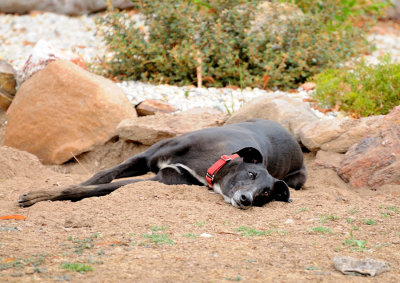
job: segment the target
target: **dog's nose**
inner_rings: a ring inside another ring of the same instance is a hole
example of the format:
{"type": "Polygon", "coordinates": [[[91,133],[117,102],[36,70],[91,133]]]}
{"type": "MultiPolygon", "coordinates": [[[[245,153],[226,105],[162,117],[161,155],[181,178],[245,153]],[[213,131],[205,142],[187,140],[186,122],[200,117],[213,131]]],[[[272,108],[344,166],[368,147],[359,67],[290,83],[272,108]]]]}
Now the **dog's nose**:
{"type": "Polygon", "coordinates": [[[246,206],[250,206],[252,203],[252,195],[248,192],[244,192],[240,195],[240,199],[239,200],[241,205],[246,206]]]}

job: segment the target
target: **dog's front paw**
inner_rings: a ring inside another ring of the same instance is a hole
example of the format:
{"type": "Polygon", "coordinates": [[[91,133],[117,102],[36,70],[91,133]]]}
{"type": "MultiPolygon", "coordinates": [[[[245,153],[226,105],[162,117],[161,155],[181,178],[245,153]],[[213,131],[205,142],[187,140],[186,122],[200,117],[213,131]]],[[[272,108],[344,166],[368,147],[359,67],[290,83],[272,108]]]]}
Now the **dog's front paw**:
{"type": "Polygon", "coordinates": [[[18,205],[22,207],[28,207],[36,203],[41,201],[50,200],[52,196],[46,191],[33,191],[29,192],[20,196],[18,200],[18,205]]]}

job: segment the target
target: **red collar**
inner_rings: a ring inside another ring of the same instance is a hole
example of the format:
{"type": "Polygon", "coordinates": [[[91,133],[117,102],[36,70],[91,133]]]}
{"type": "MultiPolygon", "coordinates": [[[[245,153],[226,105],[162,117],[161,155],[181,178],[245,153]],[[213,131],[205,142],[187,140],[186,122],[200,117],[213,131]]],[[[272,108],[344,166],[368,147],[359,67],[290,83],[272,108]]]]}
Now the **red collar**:
{"type": "Polygon", "coordinates": [[[235,153],[236,154],[228,155],[222,155],[220,159],[213,164],[207,171],[206,178],[206,180],[210,187],[213,188],[214,180],[214,178],[217,173],[225,164],[234,159],[238,157],[239,157],[239,155],[235,153]]]}

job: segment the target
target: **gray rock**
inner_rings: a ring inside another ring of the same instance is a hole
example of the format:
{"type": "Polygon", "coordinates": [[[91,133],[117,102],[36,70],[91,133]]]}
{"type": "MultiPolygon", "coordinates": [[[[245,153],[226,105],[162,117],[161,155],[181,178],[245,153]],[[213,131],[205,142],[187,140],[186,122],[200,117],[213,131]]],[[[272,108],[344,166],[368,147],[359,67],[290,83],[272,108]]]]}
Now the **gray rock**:
{"type": "Polygon", "coordinates": [[[182,112],[180,113],[172,114],[156,113],[155,115],[138,117],[123,120],[117,127],[117,132],[120,138],[137,142],[146,145],[151,145],[164,139],[174,137],[181,134],[209,127],[221,126],[225,122],[227,117],[225,113],[214,114],[207,112],[198,112],[194,113],[188,112],[182,112]]]}
{"type": "Polygon", "coordinates": [[[345,153],[353,145],[357,143],[369,133],[374,132],[383,124],[383,116],[373,116],[359,119],[334,119],[317,121],[306,126],[301,129],[299,134],[302,144],[308,149],[312,151],[322,150],[340,153],[345,153]]]}
{"type": "Polygon", "coordinates": [[[390,267],[391,267],[390,263],[386,262],[379,261],[369,258],[365,258],[364,260],[360,260],[349,257],[341,256],[333,258],[334,266],[336,269],[344,274],[349,275],[356,273],[360,274],[365,275],[375,276],[381,274],[381,273],[390,271],[390,267]]]}
{"type": "MultiPolygon", "coordinates": [[[[28,13],[31,11],[44,11],[57,13],[61,14],[76,15],[80,15],[100,11],[106,9],[106,0],[67,0],[69,1],[61,0],[0,0],[0,11],[7,13],[12,13],[23,14],[28,13]]],[[[134,3],[130,0],[113,0],[113,4],[115,8],[123,9],[133,7],[134,3]]]]}
{"type": "Polygon", "coordinates": [[[302,128],[310,124],[314,124],[319,121],[308,105],[296,99],[280,94],[273,94],[266,96],[261,96],[246,104],[242,108],[237,111],[228,119],[227,124],[237,123],[252,118],[260,118],[278,122],[283,126],[300,142],[300,134],[302,128]]]}

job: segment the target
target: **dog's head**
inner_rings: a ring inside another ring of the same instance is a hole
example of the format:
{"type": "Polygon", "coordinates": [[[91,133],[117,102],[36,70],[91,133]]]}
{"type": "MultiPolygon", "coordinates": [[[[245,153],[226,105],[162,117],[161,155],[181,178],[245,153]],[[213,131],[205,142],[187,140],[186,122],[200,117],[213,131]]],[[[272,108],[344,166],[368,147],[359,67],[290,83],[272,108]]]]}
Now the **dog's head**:
{"type": "Polygon", "coordinates": [[[225,165],[215,177],[214,190],[221,194],[226,201],[239,208],[246,209],[253,205],[256,206],[261,206],[272,200],[290,202],[290,194],[289,189],[286,183],[271,176],[264,165],[262,155],[257,149],[250,147],[245,147],[236,153],[242,158],[236,158],[225,165]]]}

